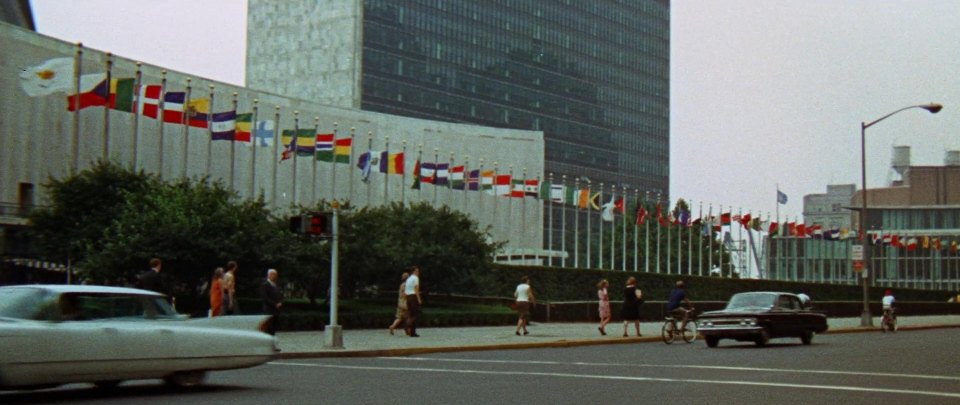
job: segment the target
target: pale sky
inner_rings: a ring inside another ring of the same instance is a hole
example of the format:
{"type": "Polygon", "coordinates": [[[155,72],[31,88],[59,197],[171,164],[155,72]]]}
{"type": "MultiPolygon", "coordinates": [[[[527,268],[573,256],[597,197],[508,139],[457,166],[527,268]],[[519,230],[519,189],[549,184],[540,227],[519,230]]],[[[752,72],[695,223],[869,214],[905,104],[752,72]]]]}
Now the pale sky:
{"type": "MultiPolygon", "coordinates": [[[[860,125],[907,106],[935,102],[945,105],[938,115],[911,108],[867,129],[867,187],[884,186],[895,176],[890,169],[892,145],[911,146],[914,165],[942,165],[946,150],[960,150],[960,41],[956,41],[960,17],[960,0],[673,0],[671,10],[671,203],[678,198],[713,209],[775,216],[777,187],[789,196],[789,203],[780,206],[780,219],[801,217],[804,194],[825,193],[827,184],[860,184],[860,125]]],[[[121,56],[228,83],[243,84],[245,59],[246,0],[176,0],[154,1],[104,0],[31,0],[38,32],[121,56]]]]}

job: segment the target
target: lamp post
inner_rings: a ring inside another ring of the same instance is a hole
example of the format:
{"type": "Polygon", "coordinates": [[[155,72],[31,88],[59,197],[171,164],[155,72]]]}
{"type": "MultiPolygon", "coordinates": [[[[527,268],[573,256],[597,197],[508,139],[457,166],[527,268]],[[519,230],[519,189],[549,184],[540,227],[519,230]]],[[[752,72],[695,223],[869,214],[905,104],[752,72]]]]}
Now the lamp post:
{"type": "Polygon", "coordinates": [[[866,129],[893,115],[905,110],[916,108],[924,109],[933,114],[938,112],[944,107],[940,104],[934,103],[915,105],[899,109],[868,123],[864,122],[861,123],[861,169],[862,191],[862,210],[860,214],[860,228],[862,235],[862,243],[864,267],[861,279],[862,287],[862,303],[863,307],[861,317],[861,326],[867,327],[872,326],[872,317],[869,308],[869,272],[867,264],[870,263],[869,241],[867,233],[867,194],[865,156],[865,133],[866,129]]]}

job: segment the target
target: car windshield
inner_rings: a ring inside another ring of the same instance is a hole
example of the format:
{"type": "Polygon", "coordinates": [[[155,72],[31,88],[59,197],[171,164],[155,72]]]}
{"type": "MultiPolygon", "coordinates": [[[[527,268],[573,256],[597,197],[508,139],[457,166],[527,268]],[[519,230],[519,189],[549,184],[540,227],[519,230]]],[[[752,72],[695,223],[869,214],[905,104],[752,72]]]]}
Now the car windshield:
{"type": "Polygon", "coordinates": [[[747,293],[745,294],[737,294],[732,297],[726,307],[727,310],[752,307],[772,308],[775,302],[776,295],[770,294],[755,294],[747,293]]]}

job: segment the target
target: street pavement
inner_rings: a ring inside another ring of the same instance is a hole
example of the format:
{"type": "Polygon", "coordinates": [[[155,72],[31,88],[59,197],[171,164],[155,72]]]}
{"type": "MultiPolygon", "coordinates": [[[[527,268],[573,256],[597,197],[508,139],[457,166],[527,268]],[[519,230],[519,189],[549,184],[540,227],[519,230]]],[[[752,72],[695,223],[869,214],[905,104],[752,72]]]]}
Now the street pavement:
{"type": "MultiPolygon", "coordinates": [[[[641,336],[637,338],[632,324],[629,329],[630,337],[623,337],[623,323],[612,323],[606,326],[607,336],[602,336],[597,329],[598,323],[533,323],[528,328],[530,335],[518,336],[514,334],[515,326],[466,327],[418,327],[419,338],[407,337],[401,329],[391,336],[385,326],[381,329],[342,330],[343,348],[325,347],[324,331],[298,332],[281,332],[277,334],[281,351],[278,357],[283,359],[329,357],[402,356],[429,353],[550,347],[565,347],[610,344],[622,344],[660,341],[661,322],[641,322],[641,336]]],[[[902,333],[911,330],[935,328],[960,328],[960,315],[940,315],[936,316],[898,316],[898,328],[902,333]]],[[[879,333],[879,318],[874,317],[874,327],[860,327],[860,318],[836,318],[828,319],[829,330],[825,333],[879,333]]]]}

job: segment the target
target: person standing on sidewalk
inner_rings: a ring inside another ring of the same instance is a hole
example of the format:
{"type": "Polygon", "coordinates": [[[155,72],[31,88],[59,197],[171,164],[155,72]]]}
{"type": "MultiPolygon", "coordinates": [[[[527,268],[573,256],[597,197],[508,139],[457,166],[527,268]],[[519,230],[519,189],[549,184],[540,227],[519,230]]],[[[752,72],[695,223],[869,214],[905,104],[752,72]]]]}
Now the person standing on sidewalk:
{"type": "Polygon", "coordinates": [[[280,316],[280,311],[282,307],[282,292],[277,284],[278,276],[277,270],[270,268],[267,272],[267,277],[261,285],[260,293],[261,297],[263,314],[271,315],[268,322],[267,332],[271,335],[275,335],[280,316]]]}
{"type": "Polygon", "coordinates": [[[221,315],[223,300],[223,291],[222,282],[224,274],[224,269],[218,266],[215,270],[210,283],[209,292],[210,304],[211,308],[210,313],[210,317],[216,317],[221,315]]]}
{"type": "Polygon", "coordinates": [[[529,277],[525,275],[521,278],[521,282],[517,287],[514,294],[516,301],[516,308],[519,314],[519,317],[515,334],[519,336],[521,333],[521,329],[523,335],[528,335],[527,326],[530,314],[530,305],[535,302],[535,297],[529,283],[529,277]]]}
{"type": "Polygon", "coordinates": [[[606,279],[603,279],[597,284],[599,303],[598,307],[600,322],[598,329],[601,335],[606,335],[605,327],[609,322],[611,318],[611,309],[608,292],[607,290],[609,283],[606,279]]]}
{"type": "Polygon", "coordinates": [[[236,271],[238,267],[237,263],[234,260],[227,263],[222,285],[223,291],[223,296],[222,315],[235,315],[239,314],[239,311],[236,294],[236,271]]]}
{"type": "Polygon", "coordinates": [[[405,293],[407,309],[407,314],[406,331],[408,336],[413,337],[421,337],[417,334],[416,327],[417,320],[422,311],[421,308],[422,302],[419,277],[421,273],[418,266],[411,266],[409,272],[410,274],[405,283],[405,293]]]}
{"type": "Polygon", "coordinates": [[[409,273],[405,272],[401,275],[401,282],[398,289],[398,297],[396,315],[395,321],[388,327],[389,333],[390,335],[394,335],[394,330],[403,323],[405,323],[408,316],[408,311],[405,292],[406,282],[409,277],[409,273]]]}
{"type": "Polygon", "coordinates": [[[628,337],[628,326],[630,322],[634,323],[637,337],[641,336],[640,329],[640,323],[639,306],[643,303],[642,299],[643,295],[641,290],[636,287],[637,281],[635,277],[632,276],[628,278],[624,292],[624,298],[623,305],[621,309],[621,315],[623,320],[624,330],[623,337],[628,337]]]}

